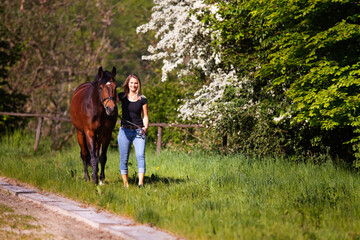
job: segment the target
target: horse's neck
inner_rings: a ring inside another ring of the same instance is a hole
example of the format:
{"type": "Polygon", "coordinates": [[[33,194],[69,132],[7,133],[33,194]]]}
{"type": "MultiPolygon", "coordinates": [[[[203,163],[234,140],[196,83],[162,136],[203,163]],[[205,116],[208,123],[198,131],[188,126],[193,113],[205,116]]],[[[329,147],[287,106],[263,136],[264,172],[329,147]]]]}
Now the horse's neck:
{"type": "Polygon", "coordinates": [[[91,84],[87,92],[84,97],[85,98],[87,98],[87,101],[83,101],[86,102],[90,103],[94,106],[99,106],[94,108],[95,109],[97,109],[102,112],[103,108],[101,104],[100,98],[99,96],[99,92],[97,87],[91,84]]]}

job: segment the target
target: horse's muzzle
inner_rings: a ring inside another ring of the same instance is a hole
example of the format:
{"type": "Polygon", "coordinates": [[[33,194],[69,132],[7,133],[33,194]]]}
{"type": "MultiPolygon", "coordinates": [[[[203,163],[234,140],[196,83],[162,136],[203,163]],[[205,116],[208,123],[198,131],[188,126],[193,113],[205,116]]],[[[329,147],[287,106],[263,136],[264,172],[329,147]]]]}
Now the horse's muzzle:
{"type": "Polygon", "coordinates": [[[117,112],[117,108],[115,100],[112,98],[107,98],[104,102],[103,106],[104,106],[106,113],[108,116],[112,116],[117,112]]]}
{"type": "Polygon", "coordinates": [[[115,114],[117,111],[117,107],[115,106],[111,108],[112,107],[106,106],[105,105],[105,110],[107,115],[110,116],[116,115],[115,114]]]}

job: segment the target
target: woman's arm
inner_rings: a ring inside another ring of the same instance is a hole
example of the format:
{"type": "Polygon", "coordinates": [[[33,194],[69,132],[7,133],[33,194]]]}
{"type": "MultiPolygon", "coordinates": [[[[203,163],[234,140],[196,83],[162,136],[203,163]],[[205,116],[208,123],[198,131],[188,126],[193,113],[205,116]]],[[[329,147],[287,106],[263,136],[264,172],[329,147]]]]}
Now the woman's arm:
{"type": "Polygon", "coordinates": [[[143,128],[145,132],[147,132],[149,125],[148,110],[148,105],[147,103],[143,105],[142,110],[143,118],[143,122],[144,128],[143,128]]]}

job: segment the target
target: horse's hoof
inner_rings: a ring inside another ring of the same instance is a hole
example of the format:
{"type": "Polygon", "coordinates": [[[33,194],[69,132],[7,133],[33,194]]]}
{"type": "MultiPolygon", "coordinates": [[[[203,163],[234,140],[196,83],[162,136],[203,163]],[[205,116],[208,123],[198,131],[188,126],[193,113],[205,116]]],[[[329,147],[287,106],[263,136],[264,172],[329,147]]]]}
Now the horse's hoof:
{"type": "Polygon", "coordinates": [[[100,180],[99,185],[102,186],[103,184],[102,180],[100,180]]]}

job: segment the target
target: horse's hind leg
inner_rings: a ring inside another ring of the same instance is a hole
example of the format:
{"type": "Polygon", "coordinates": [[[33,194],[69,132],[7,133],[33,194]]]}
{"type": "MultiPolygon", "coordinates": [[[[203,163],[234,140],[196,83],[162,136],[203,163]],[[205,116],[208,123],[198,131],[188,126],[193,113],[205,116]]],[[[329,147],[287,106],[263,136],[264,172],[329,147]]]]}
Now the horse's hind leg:
{"type": "Polygon", "coordinates": [[[84,133],[80,132],[82,131],[77,131],[77,136],[78,142],[80,146],[81,150],[80,154],[83,161],[84,169],[84,175],[85,181],[89,180],[88,166],[87,165],[90,159],[89,153],[87,147],[84,133]]]}

